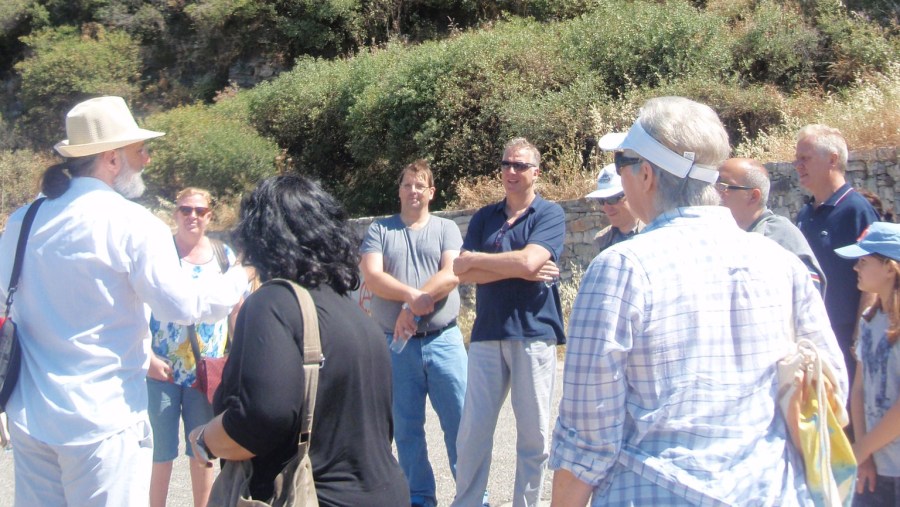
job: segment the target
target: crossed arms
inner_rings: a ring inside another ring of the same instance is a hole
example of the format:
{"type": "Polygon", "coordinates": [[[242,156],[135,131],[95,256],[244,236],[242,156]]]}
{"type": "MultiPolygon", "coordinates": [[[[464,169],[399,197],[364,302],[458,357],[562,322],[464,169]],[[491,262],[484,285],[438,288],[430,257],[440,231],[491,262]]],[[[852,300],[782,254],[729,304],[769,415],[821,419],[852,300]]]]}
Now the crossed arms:
{"type": "Polygon", "coordinates": [[[557,266],[551,259],[551,252],[542,246],[535,244],[528,244],[523,249],[508,252],[490,253],[464,251],[453,261],[453,272],[459,279],[460,283],[470,283],[483,284],[511,278],[520,278],[532,281],[551,281],[559,277],[559,270],[557,266]]]}
{"type": "Polygon", "coordinates": [[[435,303],[447,297],[450,292],[459,284],[459,280],[453,272],[454,260],[460,255],[458,250],[445,250],[441,253],[440,270],[430,277],[421,288],[412,287],[403,283],[384,271],[384,258],[381,252],[371,252],[361,255],[360,268],[363,273],[367,287],[376,295],[386,300],[403,301],[409,306],[409,311],[401,311],[396,322],[394,331],[396,336],[416,332],[416,324],[414,317],[428,314],[434,311],[435,303]]]}

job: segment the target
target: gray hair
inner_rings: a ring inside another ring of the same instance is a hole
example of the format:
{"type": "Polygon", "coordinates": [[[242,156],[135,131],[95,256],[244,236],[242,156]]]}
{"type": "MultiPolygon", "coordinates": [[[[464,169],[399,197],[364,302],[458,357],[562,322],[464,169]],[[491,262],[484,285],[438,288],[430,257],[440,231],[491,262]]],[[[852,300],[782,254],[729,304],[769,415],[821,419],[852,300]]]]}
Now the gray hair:
{"type": "Polygon", "coordinates": [[[761,194],[760,201],[761,201],[760,208],[765,207],[768,201],[771,185],[767,170],[761,163],[755,160],[749,160],[747,163],[747,168],[742,185],[759,189],[761,194]]]}
{"type": "MultiPolygon", "coordinates": [[[[714,167],[718,167],[729,155],[731,150],[727,133],[717,114],[709,106],[681,97],[661,97],[648,100],[642,108],[638,119],[643,129],[652,137],[677,154],[693,152],[695,163],[714,167]]],[[[722,201],[713,184],[691,178],[680,178],[666,171],[654,164],[650,163],[658,182],[656,194],[653,201],[657,212],[661,213],[675,208],[687,206],[717,206],[722,201]]],[[[639,166],[635,165],[633,170],[639,170],[639,166]]]]}
{"type": "Polygon", "coordinates": [[[814,147],[821,153],[827,155],[838,154],[838,168],[842,173],[846,171],[848,158],[848,147],[845,138],[838,129],[821,124],[810,124],[801,128],[797,135],[797,142],[807,139],[811,140],[814,147]]]}
{"type": "Polygon", "coordinates": [[[516,137],[507,142],[504,147],[504,153],[511,150],[519,150],[524,149],[532,152],[533,159],[538,166],[540,166],[541,160],[541,154],[537,147],[532,144],[525,137],[516,137]]]}

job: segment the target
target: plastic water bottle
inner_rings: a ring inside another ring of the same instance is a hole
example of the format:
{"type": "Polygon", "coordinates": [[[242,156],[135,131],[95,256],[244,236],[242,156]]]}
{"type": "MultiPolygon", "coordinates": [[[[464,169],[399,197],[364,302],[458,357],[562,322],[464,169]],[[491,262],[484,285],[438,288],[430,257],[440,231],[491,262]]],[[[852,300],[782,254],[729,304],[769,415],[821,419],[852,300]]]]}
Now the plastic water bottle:
{"type": "MultiPolygon", "coordinates": [[[[399,354],[403,351],[413,333],[409,332],[404,335],[398,338],[397,336],[394,337],[389,347],[392,352],[399,354]]],[[[414,321],[418,324],[421,318],[420,316],[414,316],[414,321]]],[[[404,310],[408,309],[408,305],[404,304],[403,309],[404,310]]]]}
{"type": "Polygon", "coordinates": [[[399,354],[403,351],[413,333],[407,333],[403,336],[399,337],[395,336],[392,341],[390,345],[390,350],[395,353],[399,354]]]}

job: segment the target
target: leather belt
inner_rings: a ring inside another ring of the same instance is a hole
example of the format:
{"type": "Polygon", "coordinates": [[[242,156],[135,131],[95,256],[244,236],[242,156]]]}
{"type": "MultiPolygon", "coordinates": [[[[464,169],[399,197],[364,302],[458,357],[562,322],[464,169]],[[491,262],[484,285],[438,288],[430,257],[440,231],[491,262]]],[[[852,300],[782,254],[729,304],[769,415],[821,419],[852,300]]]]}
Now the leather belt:
{"type": "Polygon", "coordinates": [[[411,335],[411,338],[416,338],[418,339],[432,337],[438,335],[451,328],[457,325],[456,319],[454,319],[444,327],[439,329],[421,332],[411,335]]]}

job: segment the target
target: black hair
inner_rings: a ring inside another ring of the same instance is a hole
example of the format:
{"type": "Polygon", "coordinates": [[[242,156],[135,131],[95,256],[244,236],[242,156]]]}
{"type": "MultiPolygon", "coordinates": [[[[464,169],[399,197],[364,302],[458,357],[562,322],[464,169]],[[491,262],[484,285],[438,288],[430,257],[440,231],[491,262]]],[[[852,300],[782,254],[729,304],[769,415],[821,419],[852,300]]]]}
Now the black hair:
{"type": "Polygon", "coordinates": [[[241,204],[240,220],[234,233],[234,242],[243,255],[244,262],[256,268],[261,279],[284,278],[294,281],[306,288],[315,288],[324,283],[342,295],[359,288],[359,241],[348,221],[343,207],[316,182],[296,174],[276,176],[263,180],[252,193],[244,197],[241,204]]]}
{"type": "Polygon", "coordinates": [[[87,175],[91,172],[98,155],[84,156],[86,157],[68,158],[62,162],[51,166],[45,170],[42,177],[41,186],[41,192],[50,199],[54,199],[59,197],[67,191],[70,186],[72,178],[87,175]]]}

